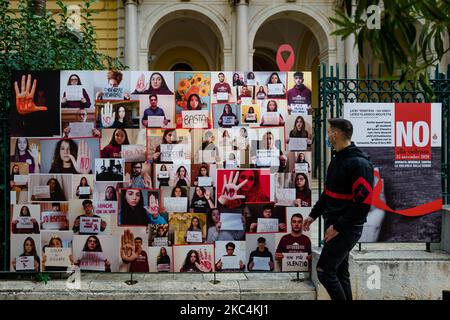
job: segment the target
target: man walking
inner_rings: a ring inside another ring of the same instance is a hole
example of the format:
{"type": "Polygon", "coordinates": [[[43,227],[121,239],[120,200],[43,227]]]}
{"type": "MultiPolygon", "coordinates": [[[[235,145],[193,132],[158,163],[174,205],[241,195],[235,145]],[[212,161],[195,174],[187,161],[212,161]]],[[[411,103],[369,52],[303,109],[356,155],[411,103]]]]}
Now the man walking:
{"type": "Polygon", "coordinates": [[[326,180],[324,189],[318,201],[314,206],[309,216],[304,220],[304,230],[309,230],[310,225],[320,216],[324,217],[325,225],[324,246],[317,265],[317,272],[319,280],[327,290],[332,300],[352,300],[352,293],[348,268],[349,253],[361,237],[363,226],[372,203],[373,173],[373,166],[367,156],[351,142],[353,127],[350,121],[343,119],[329,119],[328,141],[334,149],[331,161],[328,167],[326,180]]]}

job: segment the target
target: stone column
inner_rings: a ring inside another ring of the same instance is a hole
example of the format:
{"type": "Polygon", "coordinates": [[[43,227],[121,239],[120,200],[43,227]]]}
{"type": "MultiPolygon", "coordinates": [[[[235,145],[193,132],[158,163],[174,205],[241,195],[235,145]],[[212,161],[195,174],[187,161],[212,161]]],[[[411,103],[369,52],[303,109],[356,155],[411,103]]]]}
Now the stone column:
{"type": "MultiPolygon", "coordinates": [[[[356,78],[359,76],[356,74],[357,70],[357,65],[359,61],[359,54],[357,46],[355,48],[354,46],[356,42],[355,35],[351,35],[345,39],[345,60],[347,64],[347,67],[348,77],[352,78],[356,78]]],[[[355,12],[356,8],[356,4],[355,0],[353,0],[352,11],[352,16],[354,17],[355,12]]]]}
{"type": "Polygon", "coordinates": [[[138,70],[139,65],[138,54],[138,5],[141,0],[124,0],[125,16],[125,63],[129,68],[131,70],[138,70]]]}
{"type": "Polygon", "coordinates": [[[249,70],[249,39],[248,35],[249,33],[248,18],[249,0],[233,0],[232,3],[236,9],[236,71],[245,71],[249,70]]]}

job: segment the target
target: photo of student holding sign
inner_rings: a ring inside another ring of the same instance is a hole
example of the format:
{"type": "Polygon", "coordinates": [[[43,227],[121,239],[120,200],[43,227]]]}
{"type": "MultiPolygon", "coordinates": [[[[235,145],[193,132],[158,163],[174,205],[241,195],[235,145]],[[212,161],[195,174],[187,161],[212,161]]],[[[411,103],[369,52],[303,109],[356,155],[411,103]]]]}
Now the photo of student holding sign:
{"type": "Polygon", "coordinates": [[[272,232],[286,232],[286,223],[284,223],[285,219],[282,219],[283,221],[274,215],[274,209],[272,205],[266,205],[265,204],[255,222],[250,223],[249,232],[253,233],[272,232]]]}
{"type": "Polygon", "coordinates": [[[55,178],[50,178],[47,183],[48,189],[48,194],[33,194],[31,196],[31,201],[52,201],[56,202],[61,201],[67,201],[67,199],[63,189],[61,186],[60,182],[55,178]],[[44,197],[39,197],[42,195],[44,195],[44,197]]]}
{"type": "Polygon", "coordinates": [[[296,195],[295,206],[300,207],[310,207],[311,205],[311,190],[309,186],[309,182],[308,177],[305,173],[297,173],[295,176],[295,183],[296,195]]]}
{"type": "Polygon", "coordinates": [[[198,187],[192,188],[195,189],[191,202],[190,207],[190,212],[201,213],[206,213],[210,210],[209,209],[214,207],[214,202],[212,199],[211,192],[207,189],[206,188],[197,186],[198,187]]]}
{"type": "Polygon", "coordinates": [[[79,141],[79,146],[73,139],[64,139],[57,142],[54,150],[53,157],[49,173],[61,173],[84,174],[92,173],[92,156],[91,151],[86,141],[82,140],[79,141]]]}
{"type": "Polygon", "coordinates": [[[228,213],[224,212],[223,214],[216,208],[212,208],[207,217],[212,221],[207,225],[209,225],[206,243],[215,243],[215,241],[236,241],[245,239],[245,228],[246,222],[245,218],[242,213],[228,213]]]}
{"type": "Polygon", "coordinates": [[[160,207],[159,202],[160,194],[160,190],[156,190],[154,191],[149,191],[148,194],[148,207],[146,208],[147,212],[147,216],[150,222],[150,224],[155,225],[163,225],[167,224],[167,218],[163,217],[160,213],[160,207]]]}
{"type": "Polygon", "coordinates": [[[198,173],[194,180],[193,184],[195,187],[200,186],[204,187],[205,186],[211,186],[212,184],[212,177],[210,177],[209,172],[208,165],[206,164],[202,164],[199,169],[198,173]]]}
{"type": "Polygon", "coordinates": [[[297,116],[295,120],[293,129],[290,131],[288,140],[289,146],[289,151],[302,151],[307,150],[308,146],[311,145],[310,135],[306,129],[306,124],[305,120],[303,116],[297,116]]]}
{"type": "Polygon", "coordinates": [[[282,99],[286,98],[286,88],[283,82],[282,82],[278,73],[274,72],[270,76],[267,83],[268,91],[268,98],[271,99],[277,98],[278,99],[282,99]]]}
{"type": "MultiPolygon", "coordinates": [[[[306,235],[302,234],[303,216],[299,213],[294,213],[291,218],[291,233],[283,236],[280,240],[275,253],[275,259],[280,261],[285,260],[291,260],[289,264],[287,261],[283,261],[283,266],[295,264],[297,257],[292,257],[292,255],[285,255],[288,254],[297,254],[306,253],[307,256],[308,268],[312,259],[311,243],[310,239],[306,235]]],[[[306,271],[309,269],[303,266],[299,265],[299,271],[306,271]]],[[[285,271],[282,267],[282,271],[285,271]]],[[[295,271],[290,269],[289,271],[295,271]]]]}
{"type": "Polygon", "coordinates": [[[230,101],[231,95],[232,94],[230,85],[225,81],[225,75],[222,71],[218,73],[218,78],[219,82],[214,85],[213,90],[213,96],[216,102],[219,103],[225,103],[230,101]]]}
{"type": "Polygon", "coordinates": [[[157,178],[157,179],[159,183],[159,187],[168,186],[169,186],[170,174],[165,164],[162,164],[159,170],[159,172],[157,178]]]}
{"type": "Polygon", "coordinates": [[[68,204],[63,204],[56,202],[50,204],[46,203],[41,205],[41,230],[55,230],[64,231],[69,230],[69,221],[67,218],[68,204]]]}
{"type": "Polygon", "coordinates": [[[285,124],[285,122],[282,115],[279,113],[278,108],[277,102],[274,100],[269,100],[267,104],[267,106],[266,113],[262,115],[262,117],[260,125],[263,126],[281,126],[285,124]]]}
{"type": "Polygon", "coordinates": [[[168,125],[169,121],[166,117],[163,108],[158,106],[158,98],[156,94],[151,94],[149,97],[150,106],[147,108],[145,110],[141,121],[144,127],[148,127],[157,128],[164,127],[168,125]]]}
{"type": "Polygon", "coordinates": [[[39,224],[37,220],[33,217],[31,215],[30,209],[26,206],[22,206],[20,210],[18,219],[14,219],[11,224],[11,230],[13,234],[28,234],[33,233],[38,234],[40,233],[39,228],[39,224]],[[22,217],[29,217],[26,219],[22,219],[22,217]],[[23,223],[25,222],[27,223],[24,227],[23,223]],[[18,221],[20,220],[29,220],[27,221],[18,221]]]}
{"type": "Polygon", "coordinates": [[[257,246],[256,250],[252,251],[249,258],[248,265],[248,271],[274,271],[274,262],[272,254],[266,246],[266,239],[263,237],[259,237],[257,240],[257,246]]]}
{"type": "Polygon", "coordinates": [[[73,232],[76,234],[84,235],[89,234],[97,234],[106,230],[107,222],[103,220],[100,216],[94,214],[93,204],[91,200],[84,200],[82,203],[84,214],[80,215],[74,220],[74,224],[72,228],[73,232]],[[98,226],[94,226],[95,223],[98,226]]]}
{"type": "Polygon", "coordinates": [[[311,91],[304,83],[304,72],[295,72],[293,76],[294,78],[294,85],[290,90],[289,88],[287,96],[288,102],[288,113],[295,112],[300,112],[308,114],[312,111],[311,108],[311,91]]]}
{"type": "Polygon", "coordinates": [[[235,113],[233,113],[232,108],[230,104],[225,104],[223,111],[218,121],[218,125],[223,128],[230,128],[239,124],[239,121],[235,113]]]}
{"type": "Polygon", "coordinates": [[[241,88],[240,94],[239,94],[237,103],[240,104],[248,104],[246,105],[253,103],[253,97],[252,92],[247,85],[243,85],[241,88]]]}
{"type": "Polygon", "coordinates": [[[176,171],[175,182],[177,183],[174,185],[178,186],[185,187],[190,185],[190,179],[188,175],[188,172],[185,166],[180,166],[176,171]]]}
{"type": "Polygon", "coordinates": [[[257,114],[256,114],[253,106],[251,106],[248,108],[248,112],[245,114],[245,118],[244,122],[247,123],[258,123],[258,119],[257,114]]]}
{"type": "MultiPolygon", "coordinates": [[[[49,265],[53,263],[48,262],[47,266],[47,256],[46,252],[48,253],[52,251],[56,248],[63,249],[63,240],[57,235],[51,236],[51,238],[47,246],[43,246],[42,263],[42,272],[63,272],[67,271],[70,266],[74,264],[73,256],[71,253],[63,260],[68,260],[69,263],[67,265],[59,266],[49,265]]],[[[66,252],[58,253],[54,253],[62,259],[61,255],[68,253],[66,252]]],[[[67,248],[70,250],[66,250],[71,252],[71,248],[67,248]]]]}
{"type": "Polygon", "coordinates": [[[161,247],[156,261],[157,267],[158,272],[170,272],[171,265],[171,261],[170,257],[167,252],[167,250],[165,247],[161,247]]]}
{"type": "Polygon", "coordinates": [[[187,244],[196,244],[205,242],[206,238],[206,235],[204,231],[205,227],[203,226],[202,225],[200,220],[198,217],[194,216],[191,220],[190,225],[186,232],[184,236],[184,242],[187,244]]]}
{"type": "Polygon", "coordinates": [[[87,238],[83,248],[81,256],[74,264],[81,267],[79,268],[85,272],[88,271],[83,265],[89,265],[90,261],[94,261],[96,265],[97,264],[101,264],[100,267],[103,270],[94,270],[98,272],[98,271],[111,272],[111,265],[110,261],[103,256],[103,251],[102,246],[98,237],[94,235],[92,235],[87,238]],[[100,258],[102,260],[96,260],[100,258]]]}
{"type": "Polygon", "coordinates": [[[144,206],[144,202],[142,190],[136,189],[122,189],[121,192],[119,206],[119,225],[138,226],[146,226],[149,224],[149,220],[147,217],[147,211],[144,206]]]}
{"type": "Polygon", "coordinates": [[[64,120],[65,118],[72,119],[72,113],[63,113],[63,120],[62,124],[63,130],[63,138],[76,137],[83,137],[81,136],[90,137],[88,136],[100,137],[101,135],[100,131],[94,127],[94,123],[88,121],[88,113],[86,109],[81,108],[76,111],[75,115],[76,117],[76,121],[69,122],[64,120]]]}
{"type": "Polygon", "coordinates": [[[153,161],[157,163],[171,163],[174,161],[162,161],[161,158],[161,145],[167,145],[178,144],[178,140],[176,130],[174,129],[166,129],[163,134],[162,138],[162,142],[157,146],[153,155],[153,161]]]}
{"type": "Polygon", "coordinates": [[[95,98],[97,100],[107,100],[111,99],[120,100],[129,100],[130,96],[129,92],[124,91],[128,88],[120,87],[120,85],[123,79],[123,72],[111,70],[107,72],[107,81],[108,87],[106,87],[96,93],[95,98]]]}
{"type": "Polygon", "coordinates": [[[40,258],[38,254],[38,250],[36,248],[35,240],[31,237],[27,237],[23,243],[23,252],[18,257],[14,257],[11,262],[13,269],[17,272],[28,272],[32,271],[36,272],[40,272],[40,258]],[[21,257],[25,257],[24,261],[22,261],[21,257]],[[19,267],[18,263],[22,263],[23,264],[19,267]]]}
{"type": "Polygon", "coordinates": [[[149,272],[149,267],[148,256],[145,250],[142,249],[143,242],[142,238],[138,237],[135,238],[133,234],[130,230],[126,229],[121,237],[121,258],[124,263],[129,265],[128,272],[149,272]]]}
{"type": "Polygon", "coordinates": [[[108,145],[104,147],[101,151],[101,157],[104,158],[121,158],[121,146],[124,145],[129,145],[130,143],[128,137],[127,131],[124,129],[116,128],[113,133],[110,141],[108,145]]]}
{"type": "Polygon", "coordinates": [[[61,108],[90,108],[91,104],[90,98],[87,92],[83,86],[81,82],[80,77],[76,74],[71,74],[68,79],[66,92],[65,90],[61,99],[61,108]]]}
{"type": "Polygon", "coordinates": [[[76,196],[80,199],[90,199],[91,196],[93,191],[91,187],[89,186],[88,181],[86,177],[82,177],[78,186],[77,187],[76,192],[76,196]]]}
{"type": "Polygon", "coordinates": [[[263,135],[261,140],[258,144],[258,148],[256,151],[256,158],[254,155],[252,158],[252,165],[258,167],[264,167],[279,168],[282,164],[286,164],[287,158],[280,149],[276,147],[275,142],[276,144],[274,133],[270,131],[266,131],[263,135]]]}
{"type": "Polygon", "coordinates": [[[216,267],[216,271],[228,272],[237,271],[242,271],[245,269],[245,265],[243,261],[238,258],[234,253],[236,246],[233,242],[229,242],[225,245],[226,249],[226,255],[225,255],[220,259],[216,262],[215,267],[216,267]],[[230,259],[232,257],[237,257],[235,258],[240,260],[238,262],[238,268],[234,268],[228,267],[229,268],[224,267],[224,262],[226,259],[230,259]]]}
{"type": "Polygon", "coordinates": [[[40,173],[39,160],[39,152],[38,145],[34,143],[30,145],[28,138],[20,137],[15,140],[14,153],[10,158],[10,162],[19,162],[28,164],[29,173],[40,173]]]}
{"type": "Polygon", "coordinates": [[[10,186],[10,190],[17,192],[16,199],[20,199],[20,192],[28,190],[28,167],[26,164],[16,163],[11,163],[10,186]],[[20,172],[20,167],[22,167],[22,172],[20,172]]]}

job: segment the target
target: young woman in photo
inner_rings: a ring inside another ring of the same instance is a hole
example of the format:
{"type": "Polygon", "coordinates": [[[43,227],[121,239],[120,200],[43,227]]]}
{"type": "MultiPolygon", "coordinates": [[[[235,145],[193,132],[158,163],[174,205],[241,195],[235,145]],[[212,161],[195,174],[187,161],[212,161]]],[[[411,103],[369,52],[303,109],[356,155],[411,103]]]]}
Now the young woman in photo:
{"type": "Polygon", "coordinates": [[[187,181],[187,171],[185,167],[183,166],[181,166],[177,169],[176,174],[176,186],[187,186],[189,185],[187,181]]]}
{"type": "Polygon", "coordinates": [[[39,153],[38,148],[36,144],[29,145],[29,140],[26,138],[17,138],[15,142],[14,154],[10,158],[11,162],[27,163],[29,168],[29,173],[40,173],[39,167],[39,163],[38,159],[39,157],[39,153]]]}
{"type": "Polygon", "coordinates": [[[143,195],[141,190],[137,189],[126,189],[121,191],[120,202],[119,225],[129,225],[131,226],[136,225],[147,226],[149,222],[147,215],[147,211],[144,207],[143,195]]]}
{"type": "Polygon", "coordinates": [[[202,108],[202,102],[200,96],[197,94],[191,94],[188,99],[187,104],[187,109],[190,110],[201,110],[202,108]]]}
{"type": "MultiPolygon", "coordinates": [[[[23,253],[18,257],[30,256],[34,257],[34,271],[36,272],[40,272],[40,257],[38,256],[36,247],[34,239],[30,237],[27,237],[24,242],[23,245],[23,253]]],[[[14,270],[16,270],[16,258],[13,258],[12,263],[14,270]]],[[[28,272],[31,270],[25,270],[23,271],[16,271],[19,272],[28,272]]]]}
{"type": "MultiPolygon", "coordinates": [[[[94,235],[90,235],[86,240],[85,244],[83,248],[83,252],[103,252],[103,250],[100,241],[98,237],[94,235]]],[[[105,272],[111,272],[111,264],[106,258],[104,262],[105,268],[105,272]]],[[[78,259],[74,264],[78,266],[80,265],[82,259],[78,259]]],[[[83,270],[83,272],[90,272],[87,270],[83,270]]]]}
{"type": "Polygon", "coordinates": [[[263,86],[260,86],[258,91],[256,95],[256,99],[259,100],[265,100],[267,96],[267,95],[265,91],[263,86]]]}
{"type": "Polygon", "coordinates": [[[187,254],[184,262],[182,268],[181,266],[180,272],[201,272],[201,271],[198,266],[200,264],[200,260],[199,253],[195,250],[191,249],[187,254]]]}
{"type": "Polygon", "coordinates": [[[148,205],[147,212],[148,218],[150,222],[150,224],[159,225],[167,224],[167,222],[165,218],[161,216],[160,212],[159,199],[159,194],[155,192],[149,192],[148,199],[149,207],[148,205]]]}
{"type": "Polygon", "coordinates": [[[151,74],[149,84],[149,88],[143,93],[147,94],[166,95],[170,95],[174,93],[168,88],[168,87],[164,78],[161,73],[157,72],[155,72],[151,74]]]}
{"type": "MultiPolygon", "coordinates": [[[[306,161],[305,154],[303,153],[299,153],[296,160],[296,163],[303,163],[307,164],[308,168],[308,172],[312,171],[311,170],[310,165],[308,161],[306,161]]],[[[294,170],[295,172],[295,168],[294,166],[294,170]]]]}
{"type": "Polygon", "coordinates": [[[206,213],[210,210],[209,209],[214,207],[214,204],[211,198],[211,192],[203,187],[196,186],[195,189],[191,203],[190,208],[190,212],[201,213],[206,213]]]}
{"type": "Polygon", "coordinates": [[[278,123],[272,124],[267,124],[268,118],[267,120],[268,116],[269,115],[265,114],[262,116],[261,125],[260,123],[261,126],[266,125],[272,125],[276,126],[279,125],[283,125],[286,123],[285,122],[281,114],[279,113],[278,108],[277,102],[274,100],[269,100],[268,102],[266,111],[269,112],[273,113],[274,112],[278,113],[279,117],[279,119],[278,123]]]}
{"type": "Polygon", "coordinates": [[[230,128],[239,124],[239,121],[236,115],[232,111],[232,109],[230,104],[225,104],[223,111],[218,121],[218,125],[221,127],[226,128],[230,128]],[[223,117],[234,117],[234,123],[232,124],[223,124],[223,117]]]}
{"type": "MultiPolygon", "coordinates": [[[[108,87],[113,88],[118,88],[123,79],[123,73],[119,71],[115,71],[111,70],[107,72],[108,87]]],[[[96,100],[102,100],[103,98],[103,91],[100,91],[96,93],[96,100]]],[[[129,100],[130,96],[129,92],[125,93],[124,92],[123,100],[129,100]]]]}
{"type": "Polygon", "coordinates": [[[167,175],[166,177],[162,177],[159,175],[158,174],[157,180],[159,181],[159,185],[160,187],[165,186],[169,186],[169,179],[170,181],[169,173],[166,166],[164,164],[162,165],[161,166],[159,172],[165,173],[167,175]]]}
{"type": "Polygon", "coordinates": [[[240,75],[238,73],[234,73],[233,76],[233,86],[240,86],[244,85],[244,82],[240,79],[240,75]]]}
{"type": "Polygon", "coordinates": [[[173,188],[171,193],[171,197],[187,197],[187,192],[185,188],[183,187],[177,186],[173,188]]]}
{"type": "Polygon", "coordinates": [[[249,107],[247,114],[245,116],[245,122],[248,123],[258,123],[257,114],[255,114],[254,107],[249,107]],[[249,115],[254,115],[254,117],[249,117],[249,115]]]}
{"type": "MultiPolygon", "coordinates": [[[[177,144],[178,142],[177,134],[175,129],[166,129],[163,134],[162,141],[156,148],[153,156],[153,160],[157,163],[161,163],[161,144],[173,144],[177,144]]],[[[167,161],[163,163],[172,163],[172,161],[167,161]]]]}
{"type": "Polygon", "coordinates": [[[308,176],[304,173],[297,173],[295,177],[295,183],[296,195],[295,206],[302,207],[310,207],[311,205],[311,190],[309,186],[308,176]]]}
{"type": "Polygon", "coordinates": [[[90,197],[92,193],[92,188],[89,186],[88,181],[86,177],[82,177],[78,186],[77,185],[76,196],[80,199],[90,199],[90,197]],[[80,194],[80,187],[88,187],[89,189],[89,194],[80,194]]]}
{"type": "Polygon", "coordinates": [[[122,129],[127,128],[131,128],[133,125],[132,121],[127,112],[126,108],[123,106],[119,106],[115,114],[115,120],[112,126],[112,128],[120,128],[122,129]]]}
{"type": "Polygon", "coordinates": [[[117,193],[116,188],[112,186],[108,186],[105,191],[105,201],[117,201],[117,193]]]}
{"type": "Polygon", "coordinates": [[[198,186],[199,182],[199,177],[209,177],[209,171],[207,165],[203,164],[200,168],[198,174],[198,175],[193,183],[194,186],[198,186]]]}
{"type": "Polygon", "coordinates": [[[301,116],[297,116],[296,120],[295,118],[294,128],[290,131],[289,136],[289,137],[294,138],[308,138],[308,131],[306,130],[306,126],[304,118],[301,116]]]}
{"type": "Polygon", "coordinates": [[[200,219],[199,218],[194,216],[191,220],[190,227],[188,228],[184,237],[184,240],[186,244],[193,244],[195,243],[188,242],[187,239],[187,235],[189,231],[200,232],[202,233],[202,241],[203,243],[206,239],[206,236],[203,231],[200,219]]]}
{"type": "MultiPolygon", "coordinates": [[[[87,92],[83,87],[82,90],[82,96],[80,100],[72,101],[67,100],[67,96],[65,91],[61,100],[61,107],[64,108],[88,108],[91,106],[91,102],[89,96],[87,92]]],[[[78,86],[82,86],[82,84],[80,78],[77,74],[71,74],[68,79],[67,86],[78,85],[78,86]]]]}
{"type": "Polygon", "coordinates": [[[31,200],[34,201],[56,201],[54,202],[61,201],[67,201],[66,197],[62,188],[58,180],[54,178],[52,178],[48,180],[47,185],[49,186],[50,194],[50,198],[38,199],[33,195],[31,196],[31,200]]]}
{"type": "Polygon", "coordinates": [[[51,166],[49,173],[58,173],[73,174],[92,173],[92,169],[80,168],[78,153],[81,152],[81,155],[85,156],[91,160],[90,155],[90,151],[86,142],[82,140],[80,142],[80,146],[78,146],[76,142],[71,139],[65,139],[57,141],[53,155],[51,166]]]}
{"type": "MultiPolygon", "coordinates": [[[[62,239],[58,236],[52,236],[47,246],[43,248],[42,259],[42,271],[45,272],[45,271],[50,272],[63,272],[67,271],[68,266],[46,266],[46,260],[47,258],[45,253],[45,249],[46,247],[51,248],[63,248],[63,243],[62,239]]],[[[70,254],[69,257],[70,264],[73,265],[74,263],[72,254],[70,254]]]]}
{"type": "Polygon", "coordinates": [[[158,272],[169,272],[169,270],[163,269],[165,270],[160,270],[160,265],[170,266],[171,262],[170,257],[167,252],[167,250],[165,247],[161,247],[160,250],[160,251],[157,257],[157,268],[158,272]]]}
{"type": "Polygon", "coordinates": [[[121,146],[124,145],[129,145],[130,143],[128,138],[127,131],[124,129],[116,128],[114,131],[110,141],[108,145],[104,147],[101,151],[101,157],[104,158],[121,158],[121,146]]]}
{"type": "MultiPolygon", "coordinates": [[[[267,82],[267,85],[272,84],[281,84],[283,83],[280,78],[278,74],[278,73],[275,72],[271,74],[267,82]]],[[[269,93],[267,97],[270,99],[278,98],[279,100],[280,98],[282,99],[286,98],[286,89],[284,83],[283,86],[283,94],[271,94],[269,93]]]]}
{"type": "MultiPolygon", "coordinates": [[[[30,233],[38,234],[40,233],[39,228],[39,223],[34,218],[30,218],[31,222],[32,222],[33,226],[32,228],[18,228],[17,225],[20,221],[17,219],[13,220],[12,223],[12,233],[15,234],[32,234],[30,233]]],[[[19,217],[31,217],[31,214],[29,209],[28,206],[22,206],[19,213],[19,217]]]]}

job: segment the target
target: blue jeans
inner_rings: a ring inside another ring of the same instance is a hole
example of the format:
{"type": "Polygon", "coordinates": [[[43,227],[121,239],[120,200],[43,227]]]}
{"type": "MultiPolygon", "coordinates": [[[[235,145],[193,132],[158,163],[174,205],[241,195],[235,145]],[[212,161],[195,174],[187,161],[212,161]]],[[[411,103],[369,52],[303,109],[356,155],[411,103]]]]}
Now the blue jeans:
{"type": "MultiPolygon", "coordinates": [[[[318,278],[325,288],[330,296],[332,300],[352,300],[352,293],[350,280],[349,265],[349,253],[361,237],[363,226],[355,226],[350,229],[342,232],[332,239],[325,243],[317,265],[317,272],[318,278]]],[[[328,227],[326,225],[325,231],[328,227]]]]}

